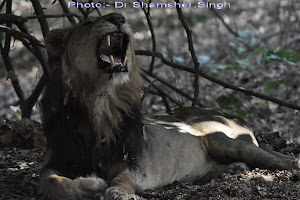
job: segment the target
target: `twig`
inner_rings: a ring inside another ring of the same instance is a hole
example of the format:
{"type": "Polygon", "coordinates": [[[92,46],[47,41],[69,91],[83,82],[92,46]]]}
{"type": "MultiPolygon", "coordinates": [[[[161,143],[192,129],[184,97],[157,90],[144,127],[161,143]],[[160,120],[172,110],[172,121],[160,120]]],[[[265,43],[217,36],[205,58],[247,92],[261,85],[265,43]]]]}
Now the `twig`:
{"type": "MultiPolygon", "coordinates": [[[[24,94],[18,82],[16,83],[14,82],[18,81],[16,77],[12,82],[16,92],[19,98],[22,112],[22,117],[30,118],[32,112],[32,108],[40,95],[44,87],[46,82],[46,78],[48,77],[48,70],[47,72],[48,66],[46,60],[41,51],[41,47],[45,47],[36,38],[30,35],[26,26],[25,27],[25,23],[27,19],[20,16],[11,15],[10,13],[0,15],[0,22],[3,23],[7,22],[11,24],[12,23],[16,24],[20,31],[15,30],[8,26],[4,26],[0,25],[0,30],[6,32],[7,36],[12,36],[17,39],[21,41],[26,48],[39,60],[44,70],[44,74],[29,97],[25,100],[24,94]]],[[[6,55],[4,49],[1,53],[8,72],[15,74],[9,58],[8,53],[6,55]]],[[[9,45],[8,49],[9,51],[10,47],[9,45]]]]}
{"type": "Polygon", "coordinates": [[[47,79],[45,73],[44,73],[35,87],[31,94],[26,100],[25,105],[26,103],[26,107],[22,111],[22,117],[30,118],[30,117],[32,113],[32,109],[34,105],[37,101],[44,88],[47,79]]]}
{"type": "MultiPolygon", "coordinates": [[[[214,15],[218,18],[228,31],[236,37],[240,37],[239,33],[235,31],[227,24],[223,18],[214,8],[210,8],[210,11],[213,12],[214,15]]],[[[237,40],[241,43],[246,46],[248,50],[252,50],[254,48],[252,47],[248,44],[247,43],[240,40],[237,40]]]]}
{"type": "Polygon", "coordinates": [[[7,26],[0,25],[0,30],[12,36],[17,39],[21,40],[26,39],[32,43],[33,43],[41,47],[44,47],[44,45],[40,43],[41,42],[34,37],[30,35],[13,29],[7,26]]]}
{"type": "MultiPolygon", "coordinates": [[[[273,102],[281,106],[282,106],[293,109],[300,110],[300,106],[299,105],[291,104],[273,97],[267,96],[263,94],[254,92],[250,90],[248,90],[244,88],[235,86],[222,81],[214,78],[200,71],[199,70],[199,75],[204,78],[210,81],[220,85],[224,87],[224,88],[228,88],[242,93],[272,102],[273,102]]],[[[153,55],[159,58],[162,62],[171,67],[185,71],[193,73],[196,71],[192,69],[183,65],[177,64],[166,60],[162,54],[155,52],[151,52],[142,50],[139,50],[135,51],[137,55],[153,56],[153,55]]]]}
{"type": "MultiPolygon", "coordinates": [[[[194,87],[194,98],[192,102],[192,107],[195,107],[198,101],[199,91],[199,71],[200,63],[199,63],[194,49],[192,36],[192,32],[189,28],[187,24],[184,19],[182,11],[180,7],[176,7],[178,15],[178,17],[182,24],[186,32],[188,40],[189,50],[191,54],[194,65],[195,72],[194,87]]],[[[179,3],[179,0],[175,0],[176,3],[179,3]]]]}
{"type": "Polygon", "coordinates": [[[3,0],[1,4],[0,5],[0,12],[2,10],[6,2],[6,0],[3,0]]]}
{"type": "Polygon", "coordinates": [[[146,88],[144,88],[143,94],[141,100],[141,102],[143,102],[145,98],[146,95],[156,80],[157,79],[154,80],[150,83],[149,84],[146,88]]]}
{"type": "MultiPolygon", "coordinates": [[[[11,74],[16,75],[15,71],[11,63],[9,56],[10,47],[11,39],[11,35],[8,33],[6,33],[4,47],[2,47],[2,44],[0,45],[1,53],[2,58],[5,66],[8,73],[13,73],[11,74]]],[[[14,88],[15,91],[20,101],[21,105],[24,105],[25,101],[24,93],[23,92],[21,88],[17,77],[10,77],[10,79],[14,88]]],[[[11,11],[12,5],[12,0],[7,0],[6,3],[6,12],[7,14],[11,14],[12,10],[11,11]]],[[[11,21],[10,23],[9,21],[6,25],[8,29],[11,29],[12,25],[11,21]]]]}
{"type": "Polygon", "coordinates": [[[149,93],[154,94],[152,95],[160,96],[162,99],[166,108],[166,112],[171,115],[172,113],[173,115],[173,112],[170,105],[169,104],[168,100],[167,99],[161,92],[157,91],[158,92],[151,90],[149,90],[149,93]]]}
{"type": "MultiPolygon", "coordinates": [[[[153,88],[154,88],[163,95],[169,99],[177,105],[181,106],[182,108],[182,104],[173,98],[169,95],[164,92],[154,84],[152,84],[153,88]]],[[[151,81],[143,74],[141,74],[144,79],[148,82],[151,83],[151,81]]]]}
{"type": "MultiPolygon", "coordinates": [[[[146,8],[143,7],[142,9],[146,17],[149,29],[151,34],[152,42],[152,51],[155,52],[156,50],[156,40],[155,33],[153,27],[152,22],[150,18],[151,17],[150,14],[150,8],[149,6],[147,11],[146,8]]],[[[149,72],[151,75],[153,72],[153,70],[155,62],[155,56],[152,56],[151,65],[150,63],[149,72]]],[[[149,5],[152,1],[153,0],[149,0],[149,5]]],[[[137,1],[140,2],[139,0],[137,1]]]]}
{"type": "MultiPolygon", "coordinates": [[[[191,101],[193,101],[193,98],[184,92],[170,84],[162,79],[154,75],[147,72],[148,71],[143,70],[143,72],[147,74],[149,76],[150,76],[156,80],[157,80],[168,87],[181,95],[191,101]]],[[[203,105],[201,103],[197,102],[197,105],[201,107],[203,107],[203,105]]]]}
{"type": "MultiPolygon", "coordinates": [[[[84,17],[85,20],[88,16],[88,12],[84,10],[84,9],[79,6],[79,7],[76,8],[81,12],[81,13],[84,17]]],[[[79,2],[76,0],[74,0],[74,2],[79,2]]]]}
{"type": "MultiPolygon", "coordinates": [[[[64,13],[66,14],[70,14],[69,8],[68,8],[66,3],[65,0],[59,0],[59,2],[62,8],[64,13]]],[[[76,22],[73,16],[69,16],[67,17],[69,21],[72,25],[76,25],[76,22]]]]}
{"type": "MultiPolygon", "coordinates": [[[[20,40],[29,51],[39,60],[46,75],[46,77],[49,77],[49,68],[45,58],[41,51],[40,47],[44,47],[45,46],[41,44],[39,40],[29,34],[27,27],[25,25],[25,21],[26,23],[27,19],[22,17],[9,14],[2,14],[4,15],[0,15],[0,22],[2,22],[6,21],[11,22],[17,25],[21,32],[17,31],[13,29],[6,29],[6,31],[10,31],[11,32],[13,37],[20,40]],[[32,48],[30,47],[28,42],[26,40],[30,41],[30,43],[32,46],[32,48]]],[[[6,27],[1,27],[4,28],[6,27]]]]}
{"type": "Polygon", "coordinates": [[[27,19],[20,16],[18,16],[10,14],[4,13],[6,14],[0,14],[0,24],[9,23],[7,22],[13,23],[17,25],[24,24],[27,20],[27,19]]]}
{"type": "MultiPolygon", "coordinates": [[[[40,0],[31,0],[33,6],[36,14],[37,16],[41,16],[45,15],[42,7],[39,1],[40,0]]],[[[47,22],[45,18],[38,18],[38,22],[39,21],[43,36],[45,38],[46,35],[49,31],[49,27],[47,22]]]]}
{"type": "MultiPolygon", "coordinates": [[[[78,15],[74,13],[66,13],[66,14],[50,15],[33,16],[29,16],[25,18],[29,20],[43,18],[56,18],[67,17],[67,18],[71,16],[75,17],[80,20],[81,20],[81,17],[78,15]]],[[[75,24],[73,24],[71,25],[76,25],[76,21],[75,24]]]]}
{"type": "Polygon", "coordinates": [[[220,14],[216,11],[215,10],[214,8],[210,8],[210,11],[219,19],[229,32],[235,36],[235,37],[239,37],[241,36],[237,33],[239,32],[234,31],[224,20],[220,14]]]}

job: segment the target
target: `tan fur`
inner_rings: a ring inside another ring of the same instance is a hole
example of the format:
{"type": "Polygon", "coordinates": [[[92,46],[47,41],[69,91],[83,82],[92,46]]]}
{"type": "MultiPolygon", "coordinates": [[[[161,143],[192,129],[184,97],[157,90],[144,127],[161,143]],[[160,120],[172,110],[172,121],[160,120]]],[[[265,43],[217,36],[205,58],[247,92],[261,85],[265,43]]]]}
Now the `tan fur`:
{"type": "MultiPolygon", "coordinates": [[[[78,97],[87,108],[89,112],[90,120],[93,122],[94,130],[97,134],[98,138],[98,145],[104,142],[115,141],[115,136],[112,134],[114,129],[118,129],[118,123],[122,121],[121,112],[123,112],[130,116],[132,107],[140,105],[139,104],[141,94],[140,81],[140,67],[138,62],[136,61],[132,44],[130,44],[127,52],[129,71],[127,81],[124,83],[115,84],[116,79],[120,78],[115,75],[110,79],[110,75],[106,74],[99,70],[97,70],[97,61],[94,55],[96,41],[109,31],[111,31],[112,25],[108,23],[99,22],[92,30],[84,32],[85,34],[75,32],[71,36],[71,40],[76,42],[69,43],[63,56],[62,57],[63,79],[65,82],[66,91],[71,91],[73,95],[78,97]],[[82,48],[83,44],[85,44],[86,48],[82,48]]],[[[125,26],[125,31],[130,32],[129,28],[125,26]]],[[[117,76],[124,76],[126,75],[118,74],[117,76]]]]}

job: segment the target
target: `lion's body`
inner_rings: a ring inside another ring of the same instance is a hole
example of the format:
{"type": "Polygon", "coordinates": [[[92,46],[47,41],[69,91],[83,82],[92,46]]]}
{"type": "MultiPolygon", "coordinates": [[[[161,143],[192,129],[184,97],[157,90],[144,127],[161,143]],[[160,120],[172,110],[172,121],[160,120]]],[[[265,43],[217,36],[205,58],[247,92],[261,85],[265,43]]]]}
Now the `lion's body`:
{"type": "Polygon", "coordinates": [[[54,200],[72,200],[93,199],[97,193],[105,193],[105,200],[125,200],[131,198],[140,199],[134,193],[138,190],[152,188],[178,181],[196,181],[207,180],[230,163],[239,161],[244,162],[253,167],[260,167],[274,169],[290,169],[300,167],[295,159],[273,152],[268,152],[259,148],[256,140],[251,129],[242,122],[222,112],[206,108],[184,108],[175,110],[173,115],[161,114],[149,116],[143,118],[139,107],[141,94],[139,65],[136,60],[129,36],[130,32],[123,17],[118,14],[111,14],[94,21],[79,25],[74,28],[55,30],[49,33],[45,43],[47,48],[54,56],[48,58],[52,69],[51,79],[48,83],[42,102],[44,127],[48,144],[48,149],[45,166],[41,175],[41,189],[45,195],[54,200]]]}

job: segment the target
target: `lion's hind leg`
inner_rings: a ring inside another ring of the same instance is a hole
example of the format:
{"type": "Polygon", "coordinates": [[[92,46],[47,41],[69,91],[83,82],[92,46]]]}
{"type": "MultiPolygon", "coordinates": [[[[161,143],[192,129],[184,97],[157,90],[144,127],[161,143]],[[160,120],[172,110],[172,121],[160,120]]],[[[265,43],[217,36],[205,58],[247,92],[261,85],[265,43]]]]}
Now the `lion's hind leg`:
{"type": "Polygon", "coordinates": [[[287,156],[282,155],[281,157],[279,153],[271,153],[260,148],[252,143],[241,140],[229,138],[224,133],[220,132],[216,132],[205,136],[204,141],[209,155],[219,161],[224,163],[237,162],[244,162],[251,167],[256,167],[268,169],[286,169],[290,170],[294,168],[300,168],[300,164],[299,159],[295,159],[287,156]]]}
{"type": "Polygon", "coordinates": [[[46,198],[53,200],[89,200],[94,198],[100,195],[104,194],[107,187],[107,185],[103,179],[96,177],[92,176],[88,177],[80,177],[73,180],[64,176],[60,176],[55,173],[49,172],[51,173],[42,174],[40,185],[42,191],[46,196],[46,198]]]}

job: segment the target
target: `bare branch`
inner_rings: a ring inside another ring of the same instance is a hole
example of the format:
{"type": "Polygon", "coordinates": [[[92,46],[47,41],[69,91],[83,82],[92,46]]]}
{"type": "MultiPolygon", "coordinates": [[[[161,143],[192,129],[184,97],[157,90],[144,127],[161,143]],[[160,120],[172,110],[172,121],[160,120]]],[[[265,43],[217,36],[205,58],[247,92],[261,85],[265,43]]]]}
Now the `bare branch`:
{"type": "Polygon", "coordinates": [[[22,111],[22,117],[25,117],[30,118],[30,117],[32,113],[32,108],[37,101],[43,90],[46,83],[46,76],[44,73],[35,87],[31,94],[26,100],[25,107],[22,111]]]}
{"type": "MultiPolygon", "coordinates": [[[[300,110],[300,106],[283,101],[273,97],[267,96],[263,94],[254,92],[250,90],[248,90],[244,88],[235,86],[222,81],[212,77],[200,71],[199,70],[199,75],[204,78],[210,81],[220,85],[226,88],[228,88],[242,93],[272,102],[278,104],[278,105],[293,109],[300,110]]],[[[137,50],[136,53],[138,55],[153,56],[153,55],[159,58],[162,62],[171,67],[185,71],[193,73],[196,71],[186,66],[174,63],[170,61],[166,60],[162,54],[156,52],[152,52],[141,50],[137,50]]]]}
{"type": "Polygon", "coordinates": [[[9,23],[7,22],[13,23],[17,25],[24,24],[27,20],[27,19],[20,16],[18,16],[10,14],[4,13],[6,14],[0,14],[0,24],[9,23]]]}
{"type": "MultiPolygon", "coordinates": [[[[68,7],[67,6],[66,2],[64,1],[66,0],[59,0],[59,2],[62,8],[64,13],[67,15],[71,14],[68,7]]],[[[67,17],[69,21],[72,25],[76,25],[77,24],[73,16],[67,16],[67,17]]]]}
{"type": "MultiPolygon", "coordinates": [[[[200,63],[199,63],[194,49],[192,36],[192,32],[189,28],[187,24],[184,19],[182,11],[180,7],[176,7],[178,15],[178,17],[182,24],[186,32],[188,40],[189,50],[191,54],[193,62],[194,62],[195,75],[194,84],[194,98],[192,102],[192,107],[195,107],[197,103],[199,94],[199,71],[200,63]]],[[[179,3],[179,0],[175,0],[176,3],[179,3]]]]}
{"type": "Polygon", "coordinates": [[[152,82],[151,80],[147,78],[144,74],[141,74],[142,76],[147,82],[152,83],[153,88],[154,88],[160,93],[169,99],[177,105],[181,106],[182,108],[182,104],[173,98],[169,95],[164,92],[158,87],[153,83],[152,82]]]}
{"type": "MultiPolygon", "coordinates": [[[[175,87],[171,84],[170,84],[162,79],[144,70],[142,71],[147,74],[147,75],[152,77],[153,78],[157,80],[168,87],[181,95],[191,101],[193,101],[193,98],[184,92],[179,89],[175,87]]],[[[201,107],[203,107],[203,105],[201,103],[197,102],[197,105],[201,107]]]]}
{"type": "Polygon", "coordinates": [[[13,29],[6,26],[0,25],[0,30],[12,36],[17,39],[23,41],[21,40],[26,39],[32,43],[41,47],[44,47],[44,45],[40,43],[41,42],[34,37],[30,35],[13,29]]]}
{"type": "MultiPolygon", "coordinates": [[[[142,9],[146,17],[149,28],[151,34],[152,42],[152,51],[155,52],[156,50],[156,40],[155,33],[153,27],[152,22],[150,18],[151,18],[150,12],[150,8],[149,6],[147,10],[145,10],[147,9],[143,7],[142,9]]],[[[149,73],[152,74],[153,72],[153,70],[155,62],[155,56],[153,56],[151,62],[149,69],[149,73]]],[[[149,0],[149,5],[152,1],[153,0],[149,0]]]]}
{"type": "Polygon", "coordinates": [[[224,20],[220,14],[213,8],[210,8],[210,11],[219,19],[229,32],[235,36],[235,37],[239,37],[241,36],[237,33],[239,32],[234,31],[224,20]]]}
{"type": "MultiPolygon", "coordinates": [[[[11,63],[9,55],[10,50],[11,36],[9,33],[6,33],[4,46],[2,49],[2,43],[1,46],[1,55],[5,66],[8,73],[9,73],[14,77],[10,77],[11,82],[18,97],[21,105],[24,105],[25,101],[24,93],[23,92],[21,88],[17,77],[14,69],[11,63]]],[[[12,0],[7,0],[6,3],[6,12],[7,14],[11,14],[12,10],[11,11],[12,5],[12,0]]],[[[5,25],[7,25],[6,29],[11,29],[13,23],[9,22],[5,25]]],[[[1,27],[3,26],[1,25],[0,25],[1,27]]]]}
{"type": "Polygon", "coordinates": [[[6,2],[6,0],[3,0],[1,4],[0,5],[0,12],[2,10],[6,2]]]}
{"type": "Polygon", "coordinates": [[[171,115],[172,113],[173,115],[173,112],[170,105],[169,104],[168,100],[167,99],[161,92],[157,91],[157,92],[153,90],[149,90],[149,93],[154,94],[152,95],[160,96],[162,99],[166,108],[166,112],[171,115]]]}
{"type": "MultiPolygon", "coordinates": [[[[39,1],[40,0],[31,0],[33,6],[36,14],[37,16],[41,16],[45,15],[42,7],[39,1]]],[[[46,35],[49,31],[49,27],[47,22],[45,18],[38,18],[38,20],[40,24],[43,36],[45,38],[46,35]]]]}
{"type": "MultiPolygon", "coordinates": [[[[80,20],[81,20],[81,17],[78,15],[74,13],[69,13],[65,14],[51,15],[32,16],[29,16],[25,18],[29,20],[33,19],[46,18],[58,18],[65,17],[69,18],[70,16],[75,17],[80,20]]],[[[76,25],[76,21],[75,24],[73,24],[71,25],[76,25]]]]}

